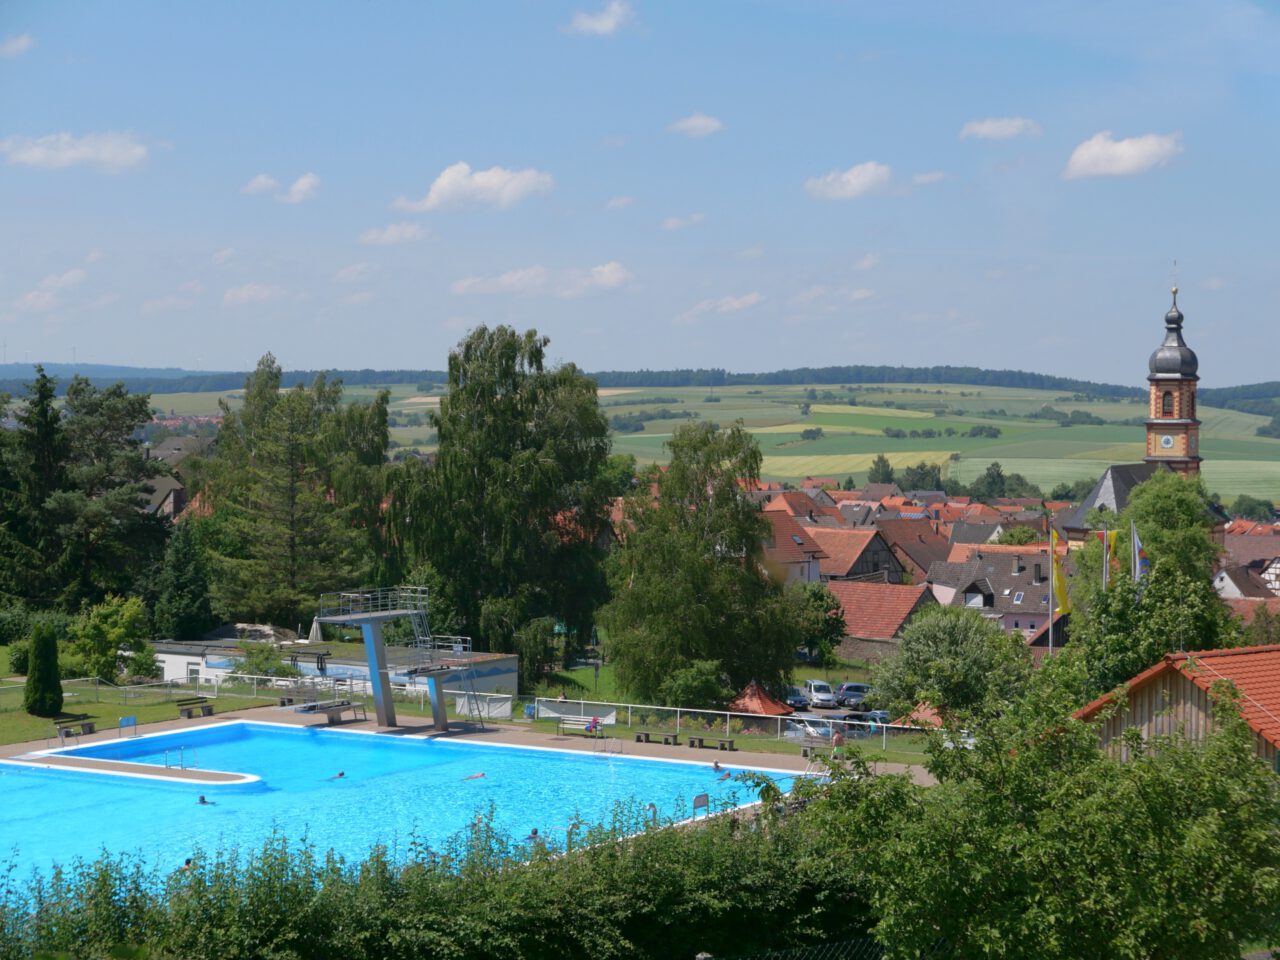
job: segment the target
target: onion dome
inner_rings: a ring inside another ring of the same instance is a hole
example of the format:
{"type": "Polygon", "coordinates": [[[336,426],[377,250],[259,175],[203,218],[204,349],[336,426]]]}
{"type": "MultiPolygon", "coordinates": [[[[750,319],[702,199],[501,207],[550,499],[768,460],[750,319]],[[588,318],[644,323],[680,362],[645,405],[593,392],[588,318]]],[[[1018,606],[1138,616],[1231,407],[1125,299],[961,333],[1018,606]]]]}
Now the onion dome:
{"type": "Polygon", "coordinates": [[[1166,333],[1163,343],[1149,358],[1149,380],[1162,379],[1197,379],[1198,361],[1196,354],[1185,343],[1182,334],[1183,315],[1179,309],[1176,300],[1178,290],[1175,286],[1172,291],[1173,303],[1165,318],[1166,333]]]}

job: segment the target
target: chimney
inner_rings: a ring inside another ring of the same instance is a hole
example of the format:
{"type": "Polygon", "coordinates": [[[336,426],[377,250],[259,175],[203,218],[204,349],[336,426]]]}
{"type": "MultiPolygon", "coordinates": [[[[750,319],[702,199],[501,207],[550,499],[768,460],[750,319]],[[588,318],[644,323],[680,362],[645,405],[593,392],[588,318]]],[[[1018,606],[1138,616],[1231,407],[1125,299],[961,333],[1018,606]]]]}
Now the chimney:
{"type": "Polygon", "coordinates": [[[1013,574],[1018,575],[1024,572],[1025,568],[1022,564],[1022,560],[1021,556],[1015,554],[1013,562],[1013,574]]]}
{"type": "Polygon", "coordinates": [[[1034,582],[1038,584],[1044,581],[1043,573],[1043,568],[1041,563],[1038,562],[1034,564],[1034,582]]]}
{"type": "Polygon", "coordinates": [[[814,514],[811,509],[807,514],[807,519],[812,523],[816,523],[814,514]]]}

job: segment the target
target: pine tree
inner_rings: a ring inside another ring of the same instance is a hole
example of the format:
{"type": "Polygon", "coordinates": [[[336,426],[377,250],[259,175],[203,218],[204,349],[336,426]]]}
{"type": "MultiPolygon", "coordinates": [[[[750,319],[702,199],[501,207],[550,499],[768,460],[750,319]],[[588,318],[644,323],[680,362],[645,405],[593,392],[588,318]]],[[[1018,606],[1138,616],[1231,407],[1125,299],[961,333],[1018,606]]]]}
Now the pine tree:
{"type": "Polygon", "coordinates": [[[156,628],[159,635],[183,641],[199,639],[214,623],[210,606],[208,572],[203,548],[193,521],[184,521],[177,525],[168,545],[158,580],[158,596],[155,607],[156,628]]]}
{"type": "Polygon", "coordinates": [[[885,455],[881,453],[876,456],[871,465],[868,476],[868,483],[893,483],[895,479],[894,469],[885,455]]]}
{"type": "Polygon", "coordinates": [[[58,716],[62,712],[63,694],[59,674],[56,630],[51,623],[37,622],[33,627],[30,641],[28,669],[24,697],[24,708],[31,715],[50,718],[58,716]]]}

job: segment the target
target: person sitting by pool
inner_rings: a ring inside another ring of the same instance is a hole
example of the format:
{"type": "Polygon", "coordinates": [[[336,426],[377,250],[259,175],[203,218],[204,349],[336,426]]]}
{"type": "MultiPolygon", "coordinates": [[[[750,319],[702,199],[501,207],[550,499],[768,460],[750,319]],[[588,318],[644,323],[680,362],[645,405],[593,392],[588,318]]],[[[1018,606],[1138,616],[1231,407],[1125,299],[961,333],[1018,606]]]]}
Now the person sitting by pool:
{"type": "Polygon", "coordinates": [[[722,768],[718,760],[718,759],[713,761],[713,771],[720,772],[722,768]]]}
{"type": "Polygon", "coordinates": [[[584,729],[587,733],[594,733],[600,731],[601,727],[601,719],[597,716],[593,716],[590,721],[584,729]]]}
{"type": "Polygon", "coordinates": [[[484,772],[479,772],[474,774],[467,776],[463,778],[464,781],[469,780],[477,779],[486,777],[484,772]]]}
{"type": "Polygon", "coordinates": [[[559,693],[558,700],[563,701],[567,700],[566,694],[564,689],[562,688],[559,693]]]}

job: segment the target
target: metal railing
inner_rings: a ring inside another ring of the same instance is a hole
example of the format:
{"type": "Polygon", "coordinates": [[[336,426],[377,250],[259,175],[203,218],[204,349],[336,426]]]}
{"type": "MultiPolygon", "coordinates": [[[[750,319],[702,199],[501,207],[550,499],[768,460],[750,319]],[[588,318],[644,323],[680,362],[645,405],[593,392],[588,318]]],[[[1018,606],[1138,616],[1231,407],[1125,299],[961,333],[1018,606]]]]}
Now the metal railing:
{"type": "Polygon", "coordinates": [[[322,618],[405,611],[427,612],[428,592],[426,587],[398,586],[385,588],[378,588],[323,594],[320,598],[317,615],[322,618]]]}

